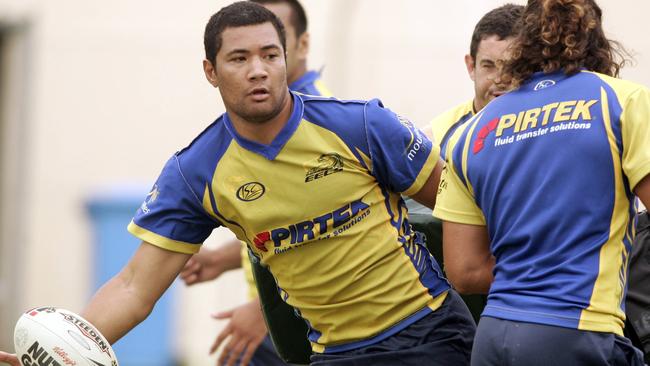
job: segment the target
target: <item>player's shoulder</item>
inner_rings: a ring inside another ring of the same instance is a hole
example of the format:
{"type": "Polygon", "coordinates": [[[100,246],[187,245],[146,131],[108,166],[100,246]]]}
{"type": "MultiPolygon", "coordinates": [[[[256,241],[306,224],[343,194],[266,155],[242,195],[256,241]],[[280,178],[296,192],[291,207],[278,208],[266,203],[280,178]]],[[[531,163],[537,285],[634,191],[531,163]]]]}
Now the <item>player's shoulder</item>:
{"type": "Polygon", "coordinates": [[[437,141],[441,141],[444,136],[451,127],[457,124],[467,120],[473,115],[473,100],[468,100],[449,109],[435,117],[431,120],[430,125],[432,129],[434,138],[437,141]]]}
{"type": "Polygon", "coordinates": [[[643,85],[629,80],[623,79],[618,78],[603,74],[595,72],[583,71],[581,74],[590,76],[598,79],[599,81],[608,86],[615,92],[620,99],[625,99],[631,95],[640,92],[648,93],[648,88],[643,85]]]}
{"type": "Polygon", "coordinates": [[[212,156],[221,150],[225,150],[231,142],[232,138],[228,131],[224,119],[225,115],[221,115],[200,133],[186,146],[177,152],[176,155],[180,160],[190,164],[204,160],[205,156],[212,156]]]}
{"type": "Polygon", "coordinates": [[[432,119],[431,124],[452,124],[456,122],[469,114],[473,114],[473,100],[470,99],[451,108],[438,115],[432,119]]]}
{"type": "Polygon", "coordinates": [[[331,97],[308,95],[299,95],[304,104],[304,116],[306,120],[319,124],[340,123],[347,123],[354,124],[358,122],[362,123],[370,116],[378,110],[385,109],[382,102],[378,99],[363,100],[361,99],[340,99],[335,97],[331,97]]]}

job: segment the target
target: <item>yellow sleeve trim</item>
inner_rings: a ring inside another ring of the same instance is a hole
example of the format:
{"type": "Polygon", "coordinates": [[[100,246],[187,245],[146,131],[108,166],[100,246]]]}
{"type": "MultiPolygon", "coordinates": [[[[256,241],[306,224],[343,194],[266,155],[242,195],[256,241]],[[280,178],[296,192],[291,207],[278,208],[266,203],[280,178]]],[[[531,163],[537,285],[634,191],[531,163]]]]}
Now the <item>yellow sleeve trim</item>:
{"type": "Polygon", "coordinates": [[[433,216],[441,220],[445,221],[458,223],[463,224],[486,226],[486,221],[484,216],[478,216],[470,214],[463,212],[452,210],[436,205],[433,212],[433,216]]]}
{"type": "Polygon", "coordinates": [[[131,221],[127,228],[129,232],[138,238],[153,245],[170,251],[188,254],[193,254],[199,251],[202,243],[198,243],[196,244],[173,240],[152,232],[141,227],[131,221]]]}
{"type": "Polygon", "coordinates": [[[440,158],[440,147],[436,144],[432,142],[432,150],[429,155],[418,175],[413,183],[408,189],[403,192],[402,191],[403,195],[410,196],[415,194],[419,192],[422,188],[429,178],[440,158]]]}
{"type": "Polygon", "coordinates": [[[650,175],[650,161],[645,161],[641,163],[639,168],[629,172],[629,177],[628,177],[631,189],[635,189],[638,184],[647,176],[650,175]]]}

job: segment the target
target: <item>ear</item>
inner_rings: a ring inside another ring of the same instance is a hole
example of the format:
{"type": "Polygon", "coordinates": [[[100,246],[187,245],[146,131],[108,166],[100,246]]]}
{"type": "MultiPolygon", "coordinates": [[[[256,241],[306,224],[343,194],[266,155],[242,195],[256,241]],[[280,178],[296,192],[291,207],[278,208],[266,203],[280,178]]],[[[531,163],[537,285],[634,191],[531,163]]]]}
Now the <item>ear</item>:
{"type": "Polygon", "coordinates": [[[203,67],[206,78],[211,85],[216,88],[219,86],[218,79],[215,68],[212,63],[212,62],[204,58],[203,63],[203,67]]]}
{"type": "Polygon", "coordinates": [[[464,58],[467,70],[471,80],[475,82],[475,69],[476,67],[474,58],[470,55],[466,54],[464,58]]]}
{"type": "Polygon", "coordinates": [[[299,60],[306,60],[309,52],[310,42],[310,37],[309,33],[305,31],[298,39],[297,42],[296,52],[299,60]]]}

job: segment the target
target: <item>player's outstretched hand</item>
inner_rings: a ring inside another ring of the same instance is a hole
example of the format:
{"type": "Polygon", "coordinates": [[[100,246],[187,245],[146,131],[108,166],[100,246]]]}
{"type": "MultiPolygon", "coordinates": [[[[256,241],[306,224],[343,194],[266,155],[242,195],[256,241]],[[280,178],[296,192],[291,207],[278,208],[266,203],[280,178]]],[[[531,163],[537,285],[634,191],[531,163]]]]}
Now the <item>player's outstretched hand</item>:
{"type": "Polygon", "coordinates": [[[227,338],[229,340],[224,347],[218,360],[218,365],[224,365],[231,366],[236,365],[237,360],[240,360],[239,366],[247,366],[256,350],[263,340],[267,333],[267,329],[263,317],[260,306],[259,300],[255,300],[228,311],[212,315],[216,319],[230,319],[230,321],[216,339],[210,350],[210,354],[214,353],[227,338]]]}
{"type": "Polygon", "coordinates": [[[189,286],[195,284],[215,279],[221,275],[225,270],[220,263],[220,259],[217,250],[202,250],[198,253],[192,256],[185,265],[180,274],[180,278],[189,286]]]}
{"type": "Polygon", "coordinates": [[[12,365],[10,366],[21,366],[17,357],[15,354],[11,354],[4,352],[0,351],[0,363],[12,365]]]}
{"type": "Polygon", "coordinates": [[[202,249],[189,260],[181,272],[180,277],[188,286],[206,281],[215,279],[225,272],[233,269],[240,268],[242,259],[241,252],[241,242],[236,239],[233,239],[216,249],[202,249]]]}

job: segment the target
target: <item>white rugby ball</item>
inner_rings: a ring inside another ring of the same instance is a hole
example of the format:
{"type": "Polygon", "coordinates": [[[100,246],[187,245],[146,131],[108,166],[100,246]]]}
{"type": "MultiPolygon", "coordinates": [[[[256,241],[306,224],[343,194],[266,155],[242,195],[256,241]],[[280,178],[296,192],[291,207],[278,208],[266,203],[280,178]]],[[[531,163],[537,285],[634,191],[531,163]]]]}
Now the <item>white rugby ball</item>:
{"type": "Polygon", "coordinates": [[[23,366],[118,366],[117,359],[109,343],[94,326],[77,314],[63,309],[52,307],[40,307],[28,311],[21,316],[16,325],[14,335],[15,350],[18,358],[23,366]]]}

